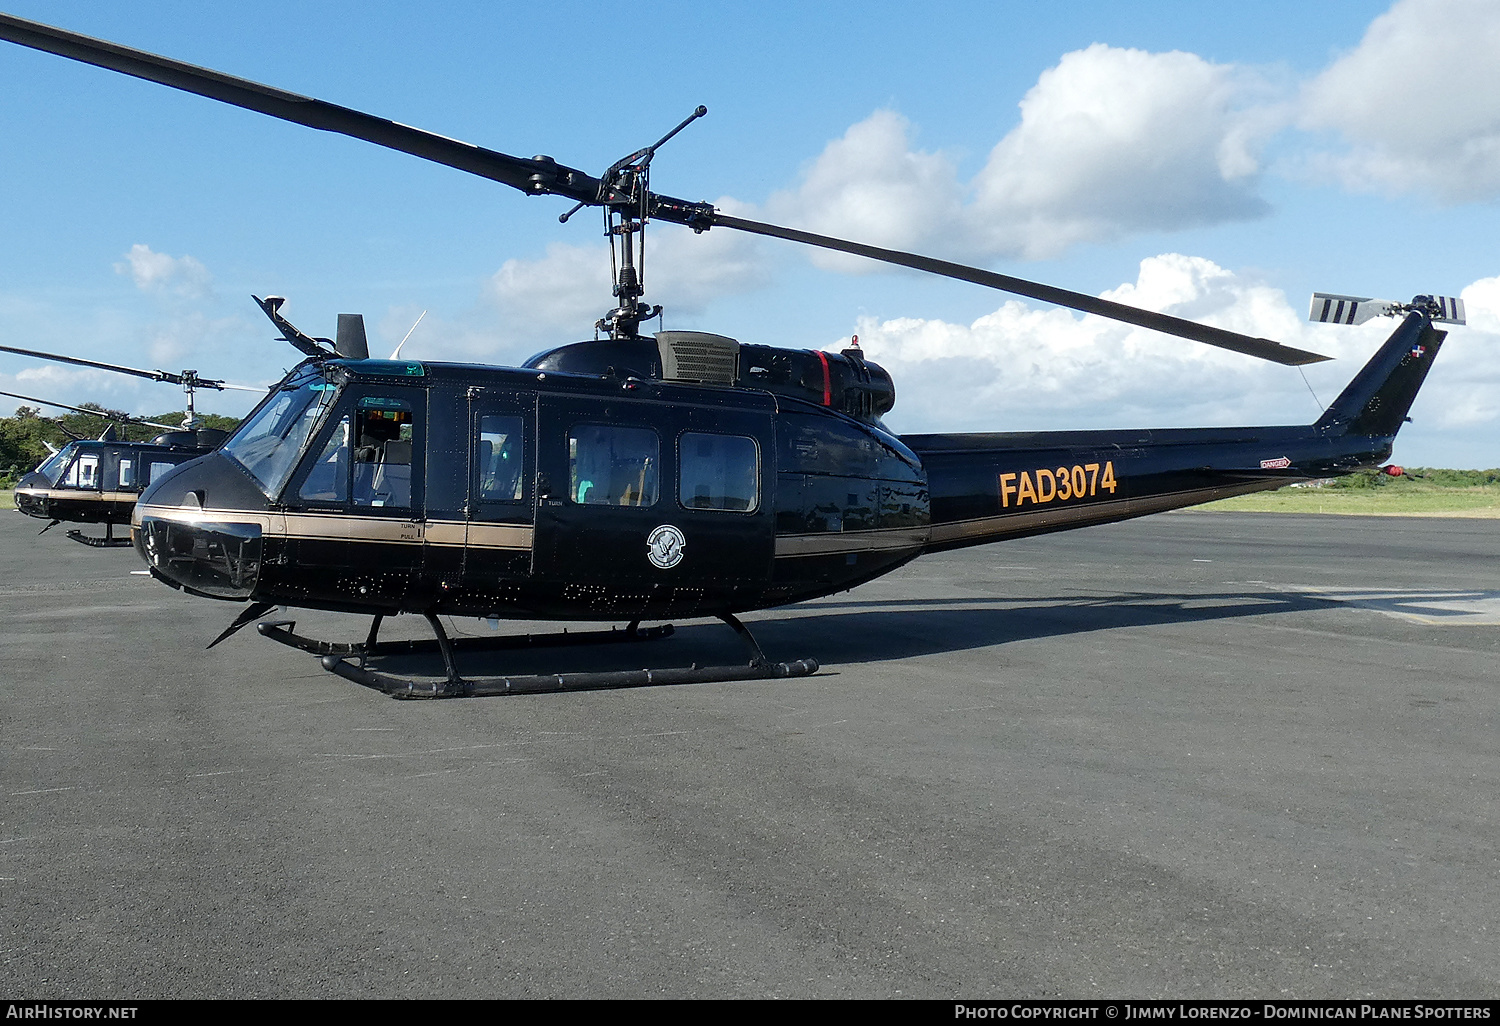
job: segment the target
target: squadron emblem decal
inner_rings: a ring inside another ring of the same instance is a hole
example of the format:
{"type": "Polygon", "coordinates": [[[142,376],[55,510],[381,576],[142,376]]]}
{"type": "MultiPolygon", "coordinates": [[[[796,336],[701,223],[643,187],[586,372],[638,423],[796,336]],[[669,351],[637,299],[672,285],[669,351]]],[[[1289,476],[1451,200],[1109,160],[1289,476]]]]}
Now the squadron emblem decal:
{"type": "Polygon", "coordinates": [[[652,564],[661,569],[668,569],[674,567],[682,560],[685,549],[685,537],[680,529],[672,525],[662,525],[652,531],[647,540],[647,555],[652,564]]]}

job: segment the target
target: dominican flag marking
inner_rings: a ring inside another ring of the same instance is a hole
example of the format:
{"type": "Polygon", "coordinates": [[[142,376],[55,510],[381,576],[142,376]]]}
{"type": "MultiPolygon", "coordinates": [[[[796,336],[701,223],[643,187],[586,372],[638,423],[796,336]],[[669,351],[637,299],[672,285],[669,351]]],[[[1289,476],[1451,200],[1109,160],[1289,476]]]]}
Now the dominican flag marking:
{"type": "Polygon", "coordinates": [[[1413,345],[1410,351],[1410,355],[1415,358],[1420,358],[1425,355],[1425,347],[1420,345],[1413,345]]]}

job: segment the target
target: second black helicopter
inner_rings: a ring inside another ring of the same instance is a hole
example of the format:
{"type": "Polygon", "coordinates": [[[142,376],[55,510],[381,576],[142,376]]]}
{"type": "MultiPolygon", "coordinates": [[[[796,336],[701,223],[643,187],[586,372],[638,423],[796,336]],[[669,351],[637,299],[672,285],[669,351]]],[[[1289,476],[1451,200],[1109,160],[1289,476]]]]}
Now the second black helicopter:
{"type": "MultiPolygon", "coordinates": [[[[264,389],[206,378],[189,369],[181,372],[148,371],[81,358],[1,345],[3,352],[130,375],[180,385],[185,391],[187,408],[182,424],[174,426],[123,415],[105,414],[110,424],[98,439],[74,438],[17,481],[15,492],[16,509],[23,514],[47,521],[42,533],[63,522],[104,526],[103,537],[72,529],[68,538],[95,547],[128,546],[129,537],[115,537],[114,527],[130,524],[137,498],[150,483],[171,468],[214,450],[229,436],[227,431],[206,426],[195,410],[195,392],[201,388],[216,390],[232,389],[260,392],[264,389]],[[163,432],[148,440],[131,441],[118,437],[116,425],[134,424],[155,428],[163,432]]],[[[101,412],[4,391],[10,397],[90,414],[101,412]]]]}

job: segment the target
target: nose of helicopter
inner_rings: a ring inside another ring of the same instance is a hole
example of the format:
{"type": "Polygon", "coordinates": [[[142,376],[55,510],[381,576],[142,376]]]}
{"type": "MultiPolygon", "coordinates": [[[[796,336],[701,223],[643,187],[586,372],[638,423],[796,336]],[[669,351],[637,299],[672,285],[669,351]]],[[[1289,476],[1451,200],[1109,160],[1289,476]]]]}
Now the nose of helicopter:
{"type": "Polygon", "coordinates": [[[21,477],[17,482],[14,493],[14,500],[17,510],[29,516],[43,518],[49,517],[48,494],[50,483],[46,477],[34,471],[21,477]]]}
{"type": "Polygon", "coordinates": [[[202,510],[196,516],[186,509],[179,513],[141,515],[131,534],[137,549],[155,577],[173,586],[192,593],[217,598],[240,600],[251,598],[259,579],[263,536],[259,525],[206,519],[202,510]]]}
{"type": "Polygon", "coordinates": [[[154,576],[168,585],[199,595],[232,600],[250,599],[259,581],[262,558],[264,514],[259,511],[234,508],[205,508],[205,496],[222,490],[218,485],[221,472],[216,455],[179,466],[148,487],[136,504],[131,532],[134,545],[154,576]]]}

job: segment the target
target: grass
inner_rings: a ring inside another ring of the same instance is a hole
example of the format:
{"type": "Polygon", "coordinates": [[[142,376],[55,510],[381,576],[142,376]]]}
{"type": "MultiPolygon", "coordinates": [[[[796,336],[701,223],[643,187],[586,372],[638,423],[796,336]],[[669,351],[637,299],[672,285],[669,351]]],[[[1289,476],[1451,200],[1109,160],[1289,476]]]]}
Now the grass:
{"type": "Polygon", "coordinates": [[[14,509],[14,491],[11,489],[0,490],[0,509],[14,509]]]}
{"type": "Polygon", "coordinates": [[[1282,513],[1500,518],[1500,471],[1457,471],[1410,467],[1405,477],[1391,478],[1365,471],[1318,487],[1293,487],[1235,497],[1195,508],[1211,512],[1278,512],[1282,513]]]}

